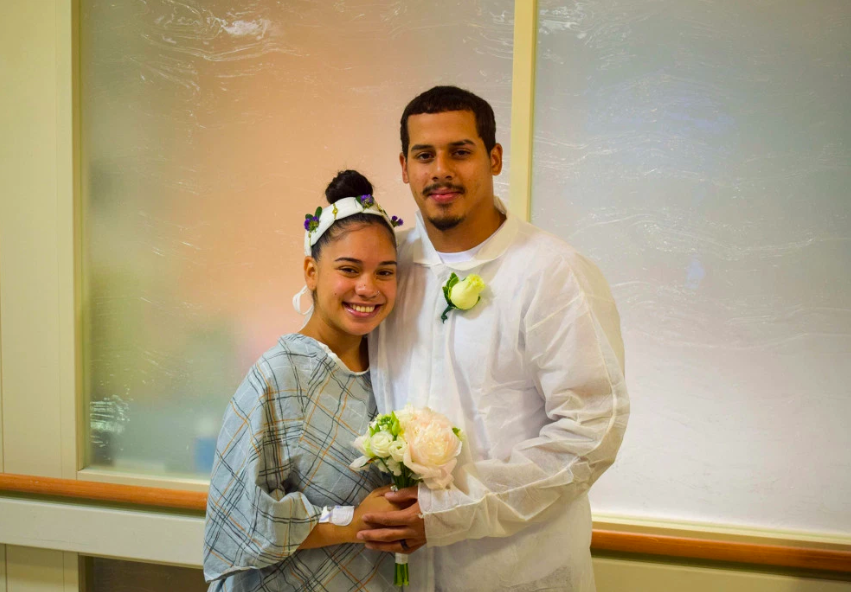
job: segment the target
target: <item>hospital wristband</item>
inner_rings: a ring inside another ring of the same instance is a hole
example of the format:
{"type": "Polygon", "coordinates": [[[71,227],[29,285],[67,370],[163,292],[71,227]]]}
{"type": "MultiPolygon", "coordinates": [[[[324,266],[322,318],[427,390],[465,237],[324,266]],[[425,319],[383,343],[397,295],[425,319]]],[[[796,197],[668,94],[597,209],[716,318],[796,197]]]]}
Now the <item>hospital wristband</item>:
{"type": "Polygon", "coordinates": [[[347,526],[352,522],[354,513],[354,506],[335,506],[331,508],[327,507],[323,507],[319,518],[319,523],[329,523],[338,526],[347,526]]]}

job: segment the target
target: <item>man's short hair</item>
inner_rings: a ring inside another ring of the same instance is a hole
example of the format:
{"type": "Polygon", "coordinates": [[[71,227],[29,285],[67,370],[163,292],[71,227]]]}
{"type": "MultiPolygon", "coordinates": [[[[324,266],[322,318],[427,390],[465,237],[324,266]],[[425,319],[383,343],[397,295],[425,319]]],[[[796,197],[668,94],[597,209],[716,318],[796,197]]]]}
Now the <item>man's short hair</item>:
{"type": "Polygon", "coordinates": [[[436,86],[415,97],[406,107],[402,115],[400,128],[402,149],[402,153],[407,157],[410,140],[407,124],[409,116],[421,114],[433,114],[451,111],[470,111],[475,115],[477,132],[482,139],[489,154],[496,143],[495,135],[496,127],[494,111],[488,102],[469,91],[453,86],[436,86]]]}

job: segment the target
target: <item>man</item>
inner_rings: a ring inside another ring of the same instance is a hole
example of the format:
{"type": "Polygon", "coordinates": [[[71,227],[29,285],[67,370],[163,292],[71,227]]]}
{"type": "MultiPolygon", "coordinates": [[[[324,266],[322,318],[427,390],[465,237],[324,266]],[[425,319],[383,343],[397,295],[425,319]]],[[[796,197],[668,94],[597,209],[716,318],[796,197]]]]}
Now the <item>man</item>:
{"type": "Polygon", "coordinates": [[[394,501],[412,503],[406,510],[364,517],[374,528],[358,535],[372,548],[393,552],[411,552],[428,543],[410,557],[411,590],[465,591],[518,590],[594,590],[589,548],[592,525],[586,490],[614,460],[629,416],[618,315],[607,284],[597,268],[564,242],[510,215],[493,193],[493,177],[502,171],[502,147],[496,142],[494,112],[485,100],[456,87],[436,87],[415,98],[405,109],[401,123],[401,173],[419,207],[416,228],[401,236],[398,257],[400,273],[398,306],[370,340],[371,373],[379,409],[384,412],[406,405],[428,406],[447,415],[467,436],[451,489],[431,491],[422,486],[387,495],[394,501]],[[462,278],[477,273],[487,284],[479,302],[470,310],[451,310],[445,323],[440,318],[447,305],[442,289],[453,272],[462,278]]]}

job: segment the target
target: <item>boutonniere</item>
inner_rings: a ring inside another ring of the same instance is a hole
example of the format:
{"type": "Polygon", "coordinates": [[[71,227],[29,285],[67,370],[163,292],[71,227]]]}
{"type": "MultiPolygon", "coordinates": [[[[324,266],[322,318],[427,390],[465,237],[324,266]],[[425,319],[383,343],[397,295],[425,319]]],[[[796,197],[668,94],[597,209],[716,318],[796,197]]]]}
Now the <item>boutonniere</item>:
{"type": "Polygon", "coordinates": [[[448,317],[448,313],[453,309],[468,310],[474,307],[481,299],[480,293],[487,287],[480,276],[474,274],[468,276],[462,280],[453,272],[442,289],[448,305],[441,315],[441,319],[444,323],[448,317]]]}

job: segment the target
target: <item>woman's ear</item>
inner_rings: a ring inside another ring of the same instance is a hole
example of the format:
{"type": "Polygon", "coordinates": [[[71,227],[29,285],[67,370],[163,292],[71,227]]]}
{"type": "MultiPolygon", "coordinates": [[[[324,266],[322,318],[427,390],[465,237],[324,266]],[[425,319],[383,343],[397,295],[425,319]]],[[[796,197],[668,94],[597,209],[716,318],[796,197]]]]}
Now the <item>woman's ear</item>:
{"type": "Polygon", "coordinates": [[[317,262],[312,256],[306,256],[304,260],[304,277],[306,285],[311,292],[315,291],[317,283],[317,279],[318,269],[317,262]]]}

